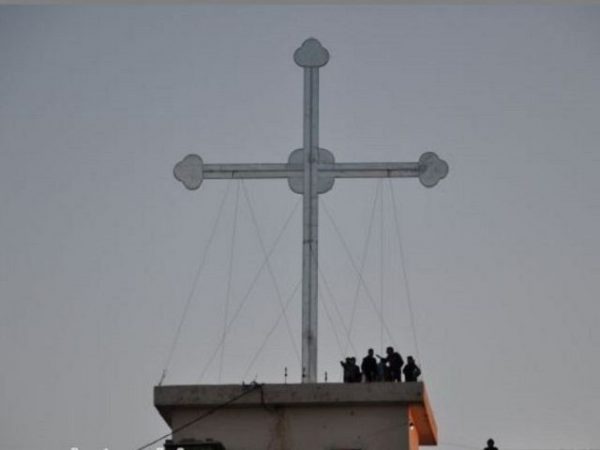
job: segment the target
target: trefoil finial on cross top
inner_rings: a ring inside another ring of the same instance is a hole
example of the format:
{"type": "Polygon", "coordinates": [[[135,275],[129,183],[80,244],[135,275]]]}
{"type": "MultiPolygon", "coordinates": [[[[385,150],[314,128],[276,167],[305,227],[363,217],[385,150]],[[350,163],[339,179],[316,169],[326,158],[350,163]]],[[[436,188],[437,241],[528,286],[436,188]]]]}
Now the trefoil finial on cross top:
{"type": "Polygon", "coordinates": [[[286,163],[226,164],[204,164],[201,157],[194,154],[188,155],[174,167],[174,175],[187,189],[194,190],[199,188],[204,179],[268,179],[287,178],[291,191],[303,195],[303,248],[302,281],[302,382],[317,383],[318,255],[318,195],[330,191],[336,178],[398,178],[417,177],[425,187],[433,187],[448,174],[448,164],[432,152],[423,153],[417,162],[347,163],[336,163],[332,152],[318,146],[319,126],[319,69],[329,62],[329,53],[317,39],[309,38],[294,52],[294,60],[304,71],[303,147],[292,151],[286,163]]]}

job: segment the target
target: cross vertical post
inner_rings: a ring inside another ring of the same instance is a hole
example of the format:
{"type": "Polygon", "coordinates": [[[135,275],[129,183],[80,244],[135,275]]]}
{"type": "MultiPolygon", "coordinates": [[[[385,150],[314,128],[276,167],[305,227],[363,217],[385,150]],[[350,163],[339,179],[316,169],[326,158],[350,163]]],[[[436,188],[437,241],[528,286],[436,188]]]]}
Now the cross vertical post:
{"type": "Polygon", "coordinates": [[[309,38],[294,52],[294,60],[304,71],[303,128],[303,147],[292,151],[286,163],[220,164],[205,164],[199,155],[189,154],[174,166],[174,175],[188,190],[197,190],[205,179],[287,179],[292,192],[303,195],[303,238],[302,289],[302,382],[317,383],[318,316],[318,195],[328,192],[333,186],[336,178],[418,178],[425,187],[432,188],[448,174],[448,164],[432,152],[423,153],[417,162],[396,162],[336,163],[333,154],[328,150],[319,147],[319,69],[329,61],[329,52],[315,38],[309,38]]]}
{"type": "Polygon", "coordinates": [[[319,151],[318,143],[319,135],[319,67],[327,63],[328,55],[324,49],[315,39],[306,41],[294,56],[296,63],[304,68],[304,87],[303,140],[304,179],[303,188],[303,227],[302,298],[302,382],[317,383],[318,327],[318,173],[319,151]]]}

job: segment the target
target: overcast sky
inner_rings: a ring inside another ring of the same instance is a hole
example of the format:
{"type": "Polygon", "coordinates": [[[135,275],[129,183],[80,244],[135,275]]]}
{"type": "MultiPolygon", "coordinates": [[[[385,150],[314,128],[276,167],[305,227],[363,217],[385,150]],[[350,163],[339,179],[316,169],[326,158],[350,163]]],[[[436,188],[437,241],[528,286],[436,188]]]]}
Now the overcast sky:
{"type": "Polygon", "coordinates": [[[600,314],[599,159],[600,123],[600,6],[407,6],[377,7],[218,7],[212,6],[142,7],[0,7],[0,449],[130,449],[169,430],[152,406],[152,389],[169,363],[165,383],[283,382],[285,366],[291,383],[299,380],[300,302],[296,288],[301,270],[301,207],[285,181],[206,181],[198,191],[188,192],[172,176],[173,165],[188,153],[199,153],[206,162],[284,162],[302,143],[302,74],[291,55],[306,37],[317,36],[332,55],[321,73],[321,146],[331,150],[338,161],[416,161],[424,151],[435,151],[451,165],[449,177],[429,190],[414,180],[340,180],[321,200],[319,379],[341,380],[340,358],[349,354],[360,358],[370,345],[380,354],[387,344],[418,357],[439,426],[440,450],[453,450],[455,445],[482,447],[491,435],[502,449],[598,448],[600,440],[600,314]],[[171,358],[170,350],[200,263],[207,256],[171,358]],[[267,252],[284,229],[265,270],[258,272],[265,258],[253,221],[254,213],[267,252]],[[226,311],[230,321],[243,300],[220,353],[226,311]],[[369,294],[358,288],[355,266],[362,267],[369,294]],[[286,316],[264,341],[291,297],[286,316]],[[389,332],[381,333],[381,309],[389,332]],[[223,213],[210,239],[221,204],[223,213]]]}

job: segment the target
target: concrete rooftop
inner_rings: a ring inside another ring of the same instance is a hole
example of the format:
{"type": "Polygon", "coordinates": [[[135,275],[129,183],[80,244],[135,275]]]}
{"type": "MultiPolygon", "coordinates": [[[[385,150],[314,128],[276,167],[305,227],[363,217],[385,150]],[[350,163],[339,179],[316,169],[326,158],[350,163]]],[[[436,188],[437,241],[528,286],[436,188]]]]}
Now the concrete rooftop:
{"type": "MultiPolygon", "coordinates": [[[[408,406],[411,417],[419,436],[419,440],[422,445],[437,445],[437,427],[423,382],[404,383],[376,382],[374,383],[317,383],[295,384],[265,384],[262,389],[256,389],[226,407],[229,408],[253,408],[267,406],[275,407],[330,406],[350,406],[354,407],[391,404],[408,406]]],[[[174,385],[172,386],[155,386],[154,391],[154,404],[165,421],[171,426],[172,411],[182,408],[209,409],[223,404],[238,396],[253,386],[231,385],[174,385]]]]}

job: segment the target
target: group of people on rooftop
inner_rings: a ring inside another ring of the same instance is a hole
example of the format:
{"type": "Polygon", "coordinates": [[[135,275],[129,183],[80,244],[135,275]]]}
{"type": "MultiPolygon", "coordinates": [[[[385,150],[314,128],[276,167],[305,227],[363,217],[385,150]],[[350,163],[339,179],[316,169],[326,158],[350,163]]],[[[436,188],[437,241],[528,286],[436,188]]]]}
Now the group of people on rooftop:
{"type": "Polygon", "coordinates": [[[375,357],[373,348],[368,349],[368,354],[363,359],[360,368],[356,363],[356,358],[352,357],[347,357],[344,361],[340,361],[343,368],[343,382],[348,383],[373,382],[383,381],[401,382],[404,374],[404,382],[416,382],[421,373],[420,369],[416,364],[412,356],[407,356],[407,361],[405,366],[402,356],[390,346],[386,350],[386,358],[376,354],[375,357]],[[375,358],[379,358],[379,363],[375,358]]]}

